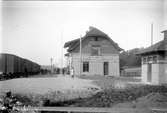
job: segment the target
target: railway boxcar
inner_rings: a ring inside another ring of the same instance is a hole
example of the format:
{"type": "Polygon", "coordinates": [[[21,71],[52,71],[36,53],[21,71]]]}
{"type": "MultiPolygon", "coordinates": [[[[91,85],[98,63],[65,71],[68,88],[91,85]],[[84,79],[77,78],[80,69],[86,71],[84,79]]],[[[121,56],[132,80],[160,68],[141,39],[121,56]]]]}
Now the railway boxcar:
{"type": "Polygon", "coordinates": [[[17,70],[17,60],[16,56],[9,54],[1,54],[1,63],[2,61],[1,66],[1,71],[6,74],[13,73],[15,73],[17,70]]]}
{"type": "Polygon", "coordinates": [[[34,66],[33,70],[34,68],[33,72],[36,74],[40,73],[40,65],[39,65],[35,63],[34,62],[34,66]]]}
{"type": "Polygon", "coordinates": [[[39,65],[36,63],[26,59],[24,59],[15,55],[10,54],[0,53],[0,73],[1,77],[3,75],[7,78],[13,78],[23,76],[23,77],[26,76],[34,74],[38,74],[40,71],[40,65],[39,65]]]}
{"type": "Polygon", "coordinates": [[[5,56],[4,54],[0,54],[0,72],[2,75],[5,71],[6,73],[6,67],[5,69],[6,65],[5,56]]]}
{"type": "Polygon", "coordinates": [[[0,68],[2,75],[5,75],[2,77],[1,75],[1,78],[11,78],[18,77],[15,75],[17,75],[19,70],[18,63],[19,62],[18,59],[20,58],[14,55],[8,54],[0,54],[1,55],[0,64],[1,65],[0,68]]]}
{"type": "Polygon", "coordinates": [[[32,63],[32,74],[35,74],[36,72],[36,65],[33,61],[32,63]]]}

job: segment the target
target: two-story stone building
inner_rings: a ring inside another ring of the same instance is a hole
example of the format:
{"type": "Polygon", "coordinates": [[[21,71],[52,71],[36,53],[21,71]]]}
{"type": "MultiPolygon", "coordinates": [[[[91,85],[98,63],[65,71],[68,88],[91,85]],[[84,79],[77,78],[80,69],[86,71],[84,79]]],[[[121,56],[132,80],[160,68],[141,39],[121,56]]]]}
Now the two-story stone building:
{"type": "Polygon", "coordinates": [[[68,53],[65,55],[68,57],[69,67],[73,67],[75,75],[79,75],[81,71],[81,74],[90,75],[101,75],[114,76],[118,76],[120,75],[119,62],[119,54],[122,49],[118,46],[118,44],[113,41],[108,35],[98,29],[94,27],[89,27],[89,30],[84,37],[81,38],[81,46],[82,44],[81,51],[82,57],[80,57],[80,38],[70,41],[65,43],[64,47],[67,48],[68,53]]]}
{"type": "Polygon", "coordinates": [[[167,84],[167,30],[162,32],[163,34],[164,32],[164,40],[161,41],[145,49],[139,53],[142,57],[142,80],[144,83],[157,84],[157,85],[160,84],[167,84]]]}

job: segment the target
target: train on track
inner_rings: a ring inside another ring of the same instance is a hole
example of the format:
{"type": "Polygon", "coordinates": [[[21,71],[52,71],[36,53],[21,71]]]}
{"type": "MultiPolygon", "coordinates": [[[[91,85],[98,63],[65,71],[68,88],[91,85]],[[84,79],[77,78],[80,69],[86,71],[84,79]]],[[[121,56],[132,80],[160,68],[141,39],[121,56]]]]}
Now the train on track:
{"type": "Polygon", "coordinates": [[[40,73],[40,65],[27,59],[25,59],[15,55],[3,53],[0,53],[0,79],[18,78],[21,77],[27,77],[31,75],[34,75],[40,73]]]}

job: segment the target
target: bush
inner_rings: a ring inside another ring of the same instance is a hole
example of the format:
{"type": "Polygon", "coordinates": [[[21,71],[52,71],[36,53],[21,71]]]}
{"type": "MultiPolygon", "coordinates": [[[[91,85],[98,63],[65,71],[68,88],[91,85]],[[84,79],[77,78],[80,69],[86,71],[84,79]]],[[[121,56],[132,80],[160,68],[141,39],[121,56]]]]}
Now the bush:
{"type": "Polygon", "coordinates": [[[165,86],[153,86],[147,85],[145,86],[135,87],[129,88],[122,90],[110,89],[102,91],[104,92],[99,92],[95,95],[92,97],[86,99],[75,104],[75,106],[94,107],[110,107],[118,103],[126,102],[129,101],[133,101],[140,97],[148,95],[150,93],[163,93],[167,92],[167,87],[165,86]]]}

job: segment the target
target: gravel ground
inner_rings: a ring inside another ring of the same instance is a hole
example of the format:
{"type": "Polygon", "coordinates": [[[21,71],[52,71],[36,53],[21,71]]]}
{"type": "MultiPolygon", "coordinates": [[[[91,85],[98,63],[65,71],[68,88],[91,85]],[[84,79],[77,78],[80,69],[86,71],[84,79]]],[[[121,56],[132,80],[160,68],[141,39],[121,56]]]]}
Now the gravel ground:
{"type": "Polygon", "coordinates": [[[75,78],[74,79],[69,77],[50,77],[46,78],[46,77],[44,78],[21,78],[9,80],[4,81],[0,81],[0,89],[1,87],[0,93],[3,93],[10,90],[14,93],[29,94],[44,94],[49,92],[60,91],[72,90],[73,91],[86,91],[91,88],[95,88],[100,89],[100,88],[92,83],[92,80],[87,80],[83,79],[75,78]]]}
{"type": "Polygon", "coordinates": [[[100,89],[109,89],[113,88],[118,89],[123,89],[127,87],[137,85],[141,85],[141,81],[140,78],[128,77],[116,77],[108,76],[104,77],[104,76],[97,75],[95,76],[81,76],[80,78],[89,80],[93,80],[93,83],[98,86],[102,88],[100,89]]]}

